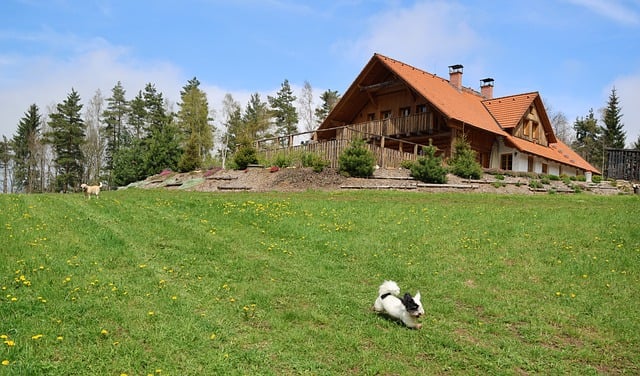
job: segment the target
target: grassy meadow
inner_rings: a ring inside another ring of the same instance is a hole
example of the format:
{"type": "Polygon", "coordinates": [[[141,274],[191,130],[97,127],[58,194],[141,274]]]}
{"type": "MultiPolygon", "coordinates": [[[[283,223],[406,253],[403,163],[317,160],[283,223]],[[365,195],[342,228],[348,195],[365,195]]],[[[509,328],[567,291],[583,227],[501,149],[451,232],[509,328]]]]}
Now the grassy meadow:
{"type": "Polygon", "coordinates": [[[224,194],[132,189],[103,193],[99,199],[86,200],[81,194],[0,195],[0,375],[332,375],[337,374],[368,375],[521,375],[550,374],[554,375],[640,374],[640,196],[434,194],[414,192],[374,191],[224,194]],[[411,330],[370,310],[382,280],[395,279],[404,292],[420,290],[425,311],[422,330],[411,330]]]}

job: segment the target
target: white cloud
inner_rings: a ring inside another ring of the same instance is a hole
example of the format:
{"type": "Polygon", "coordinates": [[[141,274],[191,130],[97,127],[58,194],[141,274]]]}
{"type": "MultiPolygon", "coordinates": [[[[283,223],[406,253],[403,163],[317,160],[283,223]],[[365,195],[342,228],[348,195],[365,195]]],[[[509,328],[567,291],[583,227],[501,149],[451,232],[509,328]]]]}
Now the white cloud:
{"type": "Polygon", "coordinates": [[[625,3],[619,0],[568,0],[569,2],[586,8],[599,15],[603,16],[621,24],[632,25],[636,25],[640,24],[640,17],[637,2],[625,3]],[[635,9],[632,4],[636,4],[635,9]]]}
{"type": "Polygon", "coordinates": [[[90,47],[86,41],[71,49],[75,51],[64,58],[58,58],[52,55],[26,56],[22,55],[0,58],[3,68],[13,72],[12,78],[4,78],[0,83],[0,133],[10,137],[14,134],[20,119],[31,104],[36,102],[44,116],[47,105],[63,101],[73,88],[79,93],[84,103],[88,102],[99,88],[104,97],[109,97],[117,81],[121,81],[127,93],[127,97],[131,98],[149,82],[154,83],[160,92],[167,93],[170,100],[175,101],[171,96],[178,95],[180,87],[184,84],[181,70],[167,62],[144,62],[133,59],[126,48],[110,45],[104,41],[94,41],[94,48],[90,47]]]}
{"type": "Polygon", "coordinates": [[[636,74],[628,76],[620,77],[615,80],[612,86],[615,86],[617,94],[619,98],[623,116],[622,120],[626,134],[627,147],[629,146],[637,140],[640,135],[640,106],[637,105],[640,103],[640,93],[637,88],[640,87],[640,72],[636,74]]]}
{"type": "Polygon", "coordinates": [[[342,42],[335,48],[344,51],[355,59],[362,60],[376,52],[405,61],[410,62],[426,69],[450,65],[461,62],[463,57],[472,55],[474,51],[482,47],[479,37],[470,25],[468,11],[462,6],[455,3],[434,1],[419,2],[408,8],[395,8],[376,15],[368,20],[365,36],[355,41],[342,42]]]}

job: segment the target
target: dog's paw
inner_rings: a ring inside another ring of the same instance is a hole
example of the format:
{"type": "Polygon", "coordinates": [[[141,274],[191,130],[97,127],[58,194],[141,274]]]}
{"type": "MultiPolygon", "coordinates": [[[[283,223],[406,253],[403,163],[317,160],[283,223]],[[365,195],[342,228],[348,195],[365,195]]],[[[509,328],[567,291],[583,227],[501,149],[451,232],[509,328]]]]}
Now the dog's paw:
{"type": "Polygon", "coordinates": [[[422,324],[416,324],[415,327],[416,330],[418,330],[422,328],[422,324]]]}

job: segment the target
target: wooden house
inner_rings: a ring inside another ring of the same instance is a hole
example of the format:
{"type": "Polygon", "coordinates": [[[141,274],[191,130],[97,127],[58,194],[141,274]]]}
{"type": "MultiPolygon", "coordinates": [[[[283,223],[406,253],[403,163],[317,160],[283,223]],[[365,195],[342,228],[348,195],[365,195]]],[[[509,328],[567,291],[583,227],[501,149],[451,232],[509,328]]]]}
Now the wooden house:
{"type": "Polygon", "coordinates": [[[482,80],[479,91],[462,86],[463,65],[450,65],[448,80],[401,62],[375,53],[322,124],[316,130],[313,137],[317,143],[331,141],[350,140],[358,136],[382,150],[394,150],[400,153],[419,153],[422,145],[435,145],[445,158],[450,157],[456,138],[464,136],[476,153],[478,161],[485,168],[571,176],[589,174],[599,174],[599,171],[556,137],[540,96],[536,91],[493,99],[494,80],[489,78],[482,80]]]}

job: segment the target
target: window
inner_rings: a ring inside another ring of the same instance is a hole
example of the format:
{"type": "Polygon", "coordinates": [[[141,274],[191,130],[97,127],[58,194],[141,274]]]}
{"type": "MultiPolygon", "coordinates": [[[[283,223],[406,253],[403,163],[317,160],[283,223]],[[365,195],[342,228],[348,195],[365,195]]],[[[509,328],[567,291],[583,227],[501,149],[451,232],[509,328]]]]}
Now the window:
{"type": "Polygon", "coordinates": [[[530,135],[530,128],[531,122],[529,121],[525,121],[523,125],[523,135],[528,138],[530,135]]]}
{"type": "Polygon", "coordinates": [[[382,111],[381,114],[381,119],[387,119],[391,118],[392,114],[392,111],[390,110],[386,110],[388,111],[382,111]]]}
{"type": "Polygon", "coordinates": [[[544,174],[548,174],[548,165],[545,163],[543,163],[542,166],[542,173],[544,174]]]}
{"type": "Polygon", "coordinates": [[[533,156],[529,156],[528,159],[528,167],[527,171],[530,172],[534,172],[534,160],[533,156]]]}
{"type": "Polygon", "coordinates": [[[513,155],[509,153],[510,154],[503,154],[501,155],[500,164],[500,168],[503,170],[512,170],[513,155]]]}
{"type": "Polygon", "coordinates": [[[421,113],[426,113],[427,111],[427,107],[424,103],[423,105],[417,105],[416,108],[416,113],[420,114],[421,113]]]}
{"type": "Polygon", "coordinates": [[[539,124],[536,122],[532,122],[532,136],[534,140],[539,140],[539,124]]]}
{"type": "Polygon", "coordinates": [[[375,120],[375,113],[371,113],[367,114],[367,121],[371,121],[375,120]]]}
{"type": "Polygon", "coordinates": [[[410,115],[410,107],[403,107],[405,108],[400,108],[400,116],[402,117],[406,117],[410,115]]]}

